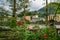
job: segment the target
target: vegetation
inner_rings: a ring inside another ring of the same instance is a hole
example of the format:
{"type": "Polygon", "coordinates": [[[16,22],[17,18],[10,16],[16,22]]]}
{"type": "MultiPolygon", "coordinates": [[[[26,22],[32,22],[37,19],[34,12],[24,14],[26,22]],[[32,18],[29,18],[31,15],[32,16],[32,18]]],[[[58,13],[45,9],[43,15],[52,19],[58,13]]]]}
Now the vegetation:
{"type": "MultiPolygon", "coordinates": [[[[36,25],[34,27],[31,28],[30,27],[27,27],[27,25],[26,24],[30,24],[31,22],[30,21],[25,19],[25,16],[33,16],[33,15],[39,15],[40,18],[42,15],[39,14],[42,14],[42,13],[39,12],[39,11],[29,11],[29,9],[27,9],[29,7],[29,0],[18,0],[18,2],[17,2],[17,0],[7,0],[7,2],[9,2],[10,3],[10,7],[13,7],[11,9],[13,14],[13,17],[10,18],[8,18],[8,14],[6,14],[8,12],[4,10],[3,8],[0,8],[2,11],[0,13],[1,13],[0,18],[1,21],[0,21],[1,23],[0,24],[3,24],[3,25],[0,25],[0,26],[4,26],[4,27],[0,27],[0,38],[2,38],[2,39],[0,39],[0,40],[60,40],[60,36],[58,34],[56,30],[56,27],[53,21],[50,21],[50,23],[48,24],[48,6],[53,6],[55,9],[53,13],[56,15],[54,16],[55,19],[57,13],[60,13],[60,7],[59,6],[60,6],[60,3],[52,3],[48,5],[47,3],[47,0],[46,0],[46,7],[45,8],[46,8],[46,10],[45,9],[46,13],[45,14],[43,14],[43,17],[45,17],[46,18],[46,25],[44,24],[45,27],[44,28],[41,28],[38,25],[36,25]],[[18,10],[20,11],[22,9],[24,10],[20,13],[17,16],[21,18],[21,20],[17,20],[17,18],[16,18],[16,14],[18,10]],[[7,18],[7,21],[3,21],[5,17],[7,18]],[[2,13],[4,13],[3,15],[2,13]],[[4,16],[5,14],[6,16],[4,16]],[[5,39],[3,39],[4,37],[5,39]],[[1,22],[4,22],[4,23],[1,22]],[[3,12],[3,11],[5,11],[3,12]],[[18,2],[19,2],[19,3],[18,2]],[[45,15],[45,16],[44,15],[45,15]],[[6,27],[5,27],[6,26],[6,27]]],[[[43,20],[41,20],[43,22],[43,20]]],[[[37,23],[37,22],[36,22],[37,23]]]]}
{"type": "MultiPolygon", "coordinates": [[[[57,37],[58,36],[56,32],[56,29],[55,26],[49,26],[49,28],[47,26],[45,28],[41,28],[40,30],[39,26],[35,26],[35,27],[33,27],[33,29],[27,28],[23,24],[18,23],[18,27],[17,28],[13,28],[10,31],[7,31],[5,32],[5,31],[1,31],[1,33],[0,33],[1,35],[0,36],[2,36],[2,37],[4,36],[7,37],[8,36],[8,39],[7,38],[5,40],[58,40],[58,37],[57,37]],[[9,32],[7,33],[7,32],[9,32]],[[54,29],[54,30],[53,29],[54,29]],[[1,33],[2,33],[2,34],[1,33]]],[[[59,39],[60,39],[60,38],[59,39]]]]}
{"type": "Polygon", "coordinates": [[[53,8],[55,8],[55,12],[52,14],[56,14],[54,16],[55,19],[57,13],[58,15],[60,12],[60,6],[59,8],[60,4],[60,3],[56,3],[54,2],[48,5],[55,7],[53,8]]]}

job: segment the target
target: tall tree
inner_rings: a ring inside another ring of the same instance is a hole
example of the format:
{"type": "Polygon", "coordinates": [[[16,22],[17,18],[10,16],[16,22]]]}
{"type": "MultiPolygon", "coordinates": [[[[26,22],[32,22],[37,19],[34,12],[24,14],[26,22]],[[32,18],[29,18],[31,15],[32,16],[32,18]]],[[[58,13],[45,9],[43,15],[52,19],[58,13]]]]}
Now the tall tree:
{"type": "Polygon", "coordinates": [[[48,24],[48,0],[46,0],[46,24],[48,24]]]}
{"type": "Polygon", "coordinates": [[[14,0],[14,4],[13,13],[13,17],[16,17],[16,0],[14,0]]]}
{"type": "MultiPolygon", "coordinates": [[[[13,11],[13,17],[15,17],[17,9],[18,10],[24,9],[24,13],[25,13],[25,11],[28,5],[29,0],[7,0],[11,5],[13,8],[12,7],[13,11]]],[[[24,15],[25,15],[26,14],[24,14],[24,15]]]]}
{"type": "Polygon", "coordinates": [[[16,17],[16,13],[18,9],[19,11],[21,9],[20,5],[20,1],[18,0],[8,0],[6,1],[10,3],[9,7],[10,5],[12,12],[13,10],[13,17],[16,17]]]}
{"type": "Polygon", "coordinates": [[[13,13],[13,17],[15,17],[16,11],[16,0],[8,0],[6,1],[10,3],[10,5],[8,6],[12,7],[13,11],[12,9],[13,13]]]}
{"type": "Polygon", "coordinates": [[[56,13],[57,15],[60,11],[60,3],[54,3],[55,5],[55,10],[54,14],[55,14],[53,18],[56,20],[56,13]]]}
{"type": "Polygon", "coordinates": [[[49,4],[55,8],[55,9],[53,13],[54,15],[53,19],[57,19],[55,18],[57,13],[58,15],[60,12],[60,3],[58,3],[52,2],[54,3],[49,4]]]}
{"type": "MultiPolygon", "coordinates": [[[[23,19],[25,18],[26,14],[26,10],[27,10],[29,4],[29,0],[20,0],[21,2],[21,6],[23,9],[24,15],[23,19]]],[[[24,20],[24,24],[26,25],[26,21],[24,20]]]]}

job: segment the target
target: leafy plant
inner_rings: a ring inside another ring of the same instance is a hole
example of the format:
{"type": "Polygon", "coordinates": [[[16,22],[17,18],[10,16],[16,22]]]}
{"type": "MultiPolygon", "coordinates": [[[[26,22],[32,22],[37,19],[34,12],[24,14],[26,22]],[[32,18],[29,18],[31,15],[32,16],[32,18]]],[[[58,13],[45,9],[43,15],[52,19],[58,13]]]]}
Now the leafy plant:
{"type": "Polygon", "coordinates": [[[9,20],[7,24],[12,28],[16,27],[17,24],[15,23],[17,22],[16,19],[17,18],[11,18],[7,19],[9,20]]]}

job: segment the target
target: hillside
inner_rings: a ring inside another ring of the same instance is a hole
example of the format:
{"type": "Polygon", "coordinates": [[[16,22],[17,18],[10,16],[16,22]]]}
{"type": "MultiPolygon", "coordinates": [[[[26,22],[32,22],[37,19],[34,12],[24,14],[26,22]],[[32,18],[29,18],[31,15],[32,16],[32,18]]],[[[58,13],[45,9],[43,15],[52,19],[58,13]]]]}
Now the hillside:
{"type": "MultiPolygon", "coordinates": [[[[49,5],[48,8],[48,14],[52,14],[57,13],[59,14],[60,13],[60,9],[59,5],[60,5],[59,3],[53,3],[55,2],[48,4],[49,5]]],[[[39,15],[45,16],[46,10],[46,6],[38,10],[39,14],[40,13],[39,15]]]]}

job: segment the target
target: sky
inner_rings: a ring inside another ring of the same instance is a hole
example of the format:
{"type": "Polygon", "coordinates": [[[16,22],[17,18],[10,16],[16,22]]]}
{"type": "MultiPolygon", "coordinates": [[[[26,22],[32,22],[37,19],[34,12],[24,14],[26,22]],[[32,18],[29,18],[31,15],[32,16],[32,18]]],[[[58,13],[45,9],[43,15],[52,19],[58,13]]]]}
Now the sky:
{"type": "MultiPolygon", "coordinates": [[[[33,1],[35,0],[29,0],[33,2],[30,3],[31,6],[30,7],[31,10],[37,10],[45,6],[46,4],[45,5],[46,1],[44,0],[37,0],[33,1]]],[[[48,0],[48,3],[50,3],[50,0],[48,0]]]]}
{"type": "MultiPolygon", "coordinates": [[[[47,1],[44,0],[28,0],[31,1],[29,9],[33,11],[33,10],[37,10],[45,6],[45,2],[47,1]]],[[[4,6],[4,9],[11,11],[8,5],[10,4],[5,1],[7,0],[0,0],[0,7],[3,6],[4,6]],[[4,5],[1,4],[4,3],[4,5]]],[[[50,0],[48,0],[48,3],[50,3],[50,0]]]]}
{"type": "Polygon", "coordinates": [[[9,6],[7,5],[11,5],[7,2],[5,1],[7,0],[0,0],[0,7],[3,7],[3,9],[11,11],[9,6]]]}

